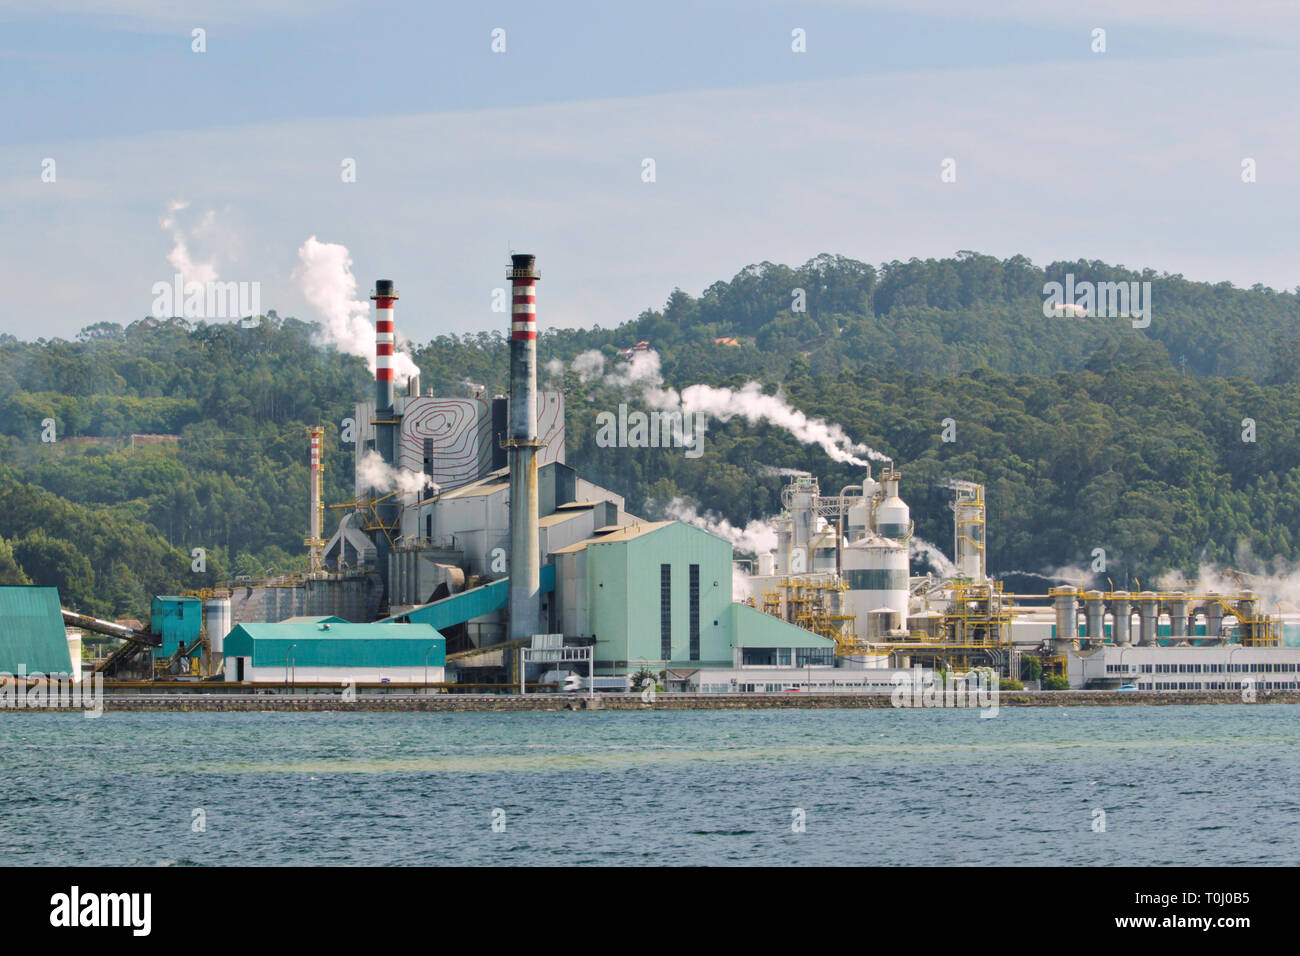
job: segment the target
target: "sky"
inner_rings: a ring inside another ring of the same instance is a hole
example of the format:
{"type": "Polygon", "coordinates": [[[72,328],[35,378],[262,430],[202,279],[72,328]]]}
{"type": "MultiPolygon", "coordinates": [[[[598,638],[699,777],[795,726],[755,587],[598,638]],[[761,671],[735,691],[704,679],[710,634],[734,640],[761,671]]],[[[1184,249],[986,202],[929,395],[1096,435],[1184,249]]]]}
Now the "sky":
{"type": "Polygon", "coordinates": [[[1300,218],[1300,4],[1262,0],[1114,0],[969,4],[963,0],[843,0],[823,3],[743,2],[397,4],[271,0],[181,3],[19,0],[0,4],[0,283],[8,290],[0,330],[23,338],[68,337],[96,321],[132,322],[154,309],[156,284],[183,276],[259,284],[261,309],[321,320],[304,295],[298,251],[310,237],[347,246],[362,299],[377,277],[399,286],[398,330],[419,343],[440,334],[505,328],[492,305],[511,251],[538,255],[540,327],[611,327],[664,304],[676,286],[694,295],[756,262],[798,264],[825,252],[876,263],[973,251],[1037,261],[1086,258],[1246,286],[1300,287],[1295,224],[1300,218]]]}

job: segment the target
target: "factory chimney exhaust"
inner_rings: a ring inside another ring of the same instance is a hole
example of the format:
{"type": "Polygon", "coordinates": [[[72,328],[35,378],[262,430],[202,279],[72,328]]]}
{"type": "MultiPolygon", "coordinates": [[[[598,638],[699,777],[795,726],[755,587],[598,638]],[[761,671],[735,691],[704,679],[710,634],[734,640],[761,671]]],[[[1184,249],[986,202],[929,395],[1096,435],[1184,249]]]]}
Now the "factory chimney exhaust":
{"type": "MultiPolygon", "coordinates": [[[[392,363],[395,343],[394,306],[399,297],[392,280],[377,280],[371,299],[375,302],[376,328],[376,405],[373,423],[375,431],[375,450],[387,466],[395,468],[397,423],[394,408],[394,384],[392,363]]],[[[392,539],[398,528],[399,506],[394,495],[388,494],[376,507],[376,515],[379,526],[374,536],[377,569],[384,586],[385,595],[389,596],[389,557],[392,550],[392,539]]],[[[380,496],[380,489],[374,489],[376,496],[380,496]]]]}
{"type": "Polygon", "coordinates": [[[530,637],[539,626],[540,606],[539,506],[537,456],[539,444],[536,431],[536,339],[535,284],[540,278],[533,255],[515,254],[507,276],[512,282],[512,322],[510,352],[509,428],[506,440],[510,472],[510,517],[511,543],[509,577],[509,636],[511,640],[530,637]]]}

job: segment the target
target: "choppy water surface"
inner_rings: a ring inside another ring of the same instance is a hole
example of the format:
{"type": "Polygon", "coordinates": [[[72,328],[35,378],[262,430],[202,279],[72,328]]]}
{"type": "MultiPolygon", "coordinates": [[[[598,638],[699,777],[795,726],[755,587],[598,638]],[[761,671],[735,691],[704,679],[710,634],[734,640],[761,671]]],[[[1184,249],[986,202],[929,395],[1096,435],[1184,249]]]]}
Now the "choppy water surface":
{"type": "Polygon", "coordinates": [[[1300,855],[1300,706],[1003,708],[993,720],[972,711],[869,710],[400,714],[197,714],[0,715],[0,864],[826,864],[1297,864],[1300,855]],[[492,829],[496,808],[504,812],[504,831],[492,829]],[[805,817],[805,832],[793,832],[799,809],[805,817]]]}

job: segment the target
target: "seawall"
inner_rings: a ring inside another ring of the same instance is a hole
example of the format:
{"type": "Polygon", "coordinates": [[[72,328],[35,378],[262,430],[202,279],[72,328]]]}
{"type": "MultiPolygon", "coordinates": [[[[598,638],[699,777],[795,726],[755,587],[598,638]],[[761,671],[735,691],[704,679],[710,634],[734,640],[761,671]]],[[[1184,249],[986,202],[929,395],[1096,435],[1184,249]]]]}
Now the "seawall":
{"type": "MultiPolygon", "coordinates": [[[[862,708],[896,709],[889,695],[805,694],[769,694],[707,695],[657,694],[652,701],[643,700],[640,694],[598,694],[593,700],[581,695],[540,694],[520,695],[460,695],[452,694],[385,696],[359,695],[356,700],[343,700],[341,695],[310,694],[213,695],[209,694],[140,695],[110,694],[104,698],[104,713],[159,712],[303,712],[336,711],[379,712],[486,712],[592,710],[623,711],[750,710],[862,708]]],[[[1245,703],[1237,691],[1173,691],[1133,692],[1081,691],[1010,691],[999,694],[998,706],[1015,707],[1110,706],[1133,707],[1245,703]]],[[[1257,690],[1253,704],[1300,704],[1300,692],[1257,690]]],[[[28,713],[82,713],[81,708],[7,708],[0,709],[0,715],[28,713]]]]}

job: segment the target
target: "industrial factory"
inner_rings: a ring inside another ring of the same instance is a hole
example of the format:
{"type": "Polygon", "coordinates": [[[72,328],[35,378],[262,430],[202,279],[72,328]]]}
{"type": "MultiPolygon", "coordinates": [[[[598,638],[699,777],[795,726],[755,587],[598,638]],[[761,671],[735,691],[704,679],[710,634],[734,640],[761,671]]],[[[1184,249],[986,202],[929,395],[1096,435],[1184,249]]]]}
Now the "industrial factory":
{"type": "Polygon", "coordinates": [[[986,573],[986,510],[982,485],[953,481],[953,561],[945,575],[911,576],[911,513],[900,496],[900,471],[889,463],[875,480],[869,470],[861,484],[842,488],[837,495],[822,495],[815,477],[795,476],[783,491],[784,512],[776,519],[778,549],[758,556],[750,582],[760,609],[834,640],[839,666],[883,669],[914,668],[960,673],[982,666],[1012,678],[1022,673],[1022,658],[1034,657],[1042,674],[1064,678],[1072,688],[1142,690],[1237,690],[1244,684],[1271,690],[1300,690],[1300,646],[1283,644],[1284,629],[1300,630],[1300,613],[1268,613],[1259,594],[1247,589],[1229,593],[1100,591],[1064,586],[1052,588],[1047,595],[1009,593],[986,573]]]}
{"type": "Polygon", "coordinates": [[[79,673],[77,636],[87,629],[122,641],[94,670],[119,681],[338,692],[339,685],[430,693],[476,690],[632,689],[646,674],[664,690],[698,693],[889,692],[899,671],[920,679],[986,668],[1015,679],[1027,657],[1038,661],[1032,671],[1076,687],[1134,690],[1300,689],[1300,648],[1283,642],[1284,618],[1251,589],[1220,593],[1055,589],[1044,595],[1010,593],[987,573],[984,488],[954,481],[952,566],[941,574],[912,575],[913,523],[902,493],[902,471],[891,462],[833,494],[823,494],[815,477],[796,474],[783,489],[774,550],[738,560],[729,541],[688,522],[646,520],[627,511],[622,495],[588,481],[565,460],[565,396],[537,389],[537,290],[541,274],[532,255],[511,256],[510,394],[444,398],[421,392],[419,376],[394,380],[397,289],[391,280],[377,280],[373,292],[376,337],[374,398],[357,403],[349,435],[354,444],[354,498],[330,505],[339,522],[326,539],[320,426],[308,429],[308,571],[288,579],[236,581],[217,591],[155,597],[149,623],[131,627],[60,609],[53,589],[0,587],[0,672],[79,673]]]}

